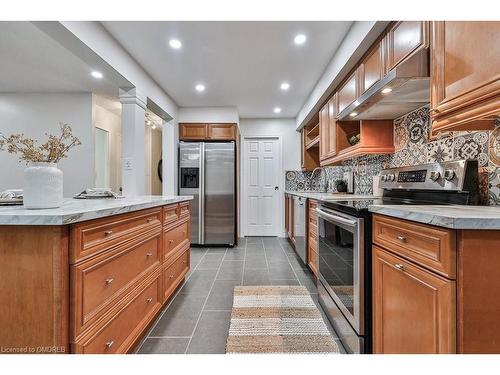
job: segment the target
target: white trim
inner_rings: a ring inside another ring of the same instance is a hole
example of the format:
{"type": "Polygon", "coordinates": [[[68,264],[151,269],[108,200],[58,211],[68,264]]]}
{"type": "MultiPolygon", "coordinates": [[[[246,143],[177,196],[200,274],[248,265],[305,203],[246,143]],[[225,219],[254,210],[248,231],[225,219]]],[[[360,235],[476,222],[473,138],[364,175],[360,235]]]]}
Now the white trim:
{"type": "MultiPolygon", "coordinates": [[[[240,179],[242,183],[242,193],[240,199],[240,206],[241,208],[239,216],[241,235],[243,237],[247,236],[246,214],[245,216],[246,210],[247,194],[246,190],[247,184],[246,185],[245,154],[245,141],[252,139],[264,140],[269,139],[276,139],[278,142],[278,159],[279,171],[278,188],[279,186],[278,194],[284,193],[284,180],[283,176],[284,174],[282,135],[244,135],[241,142],[242,146],[240,152],[241,168],[240,175],[240,179]]],[[[283,199],[279,198],[278,200],[278,204],[280,215],[279,214],[278,226],[274,235],[277,237],[283,237],[284,216],[283,199]]]]}

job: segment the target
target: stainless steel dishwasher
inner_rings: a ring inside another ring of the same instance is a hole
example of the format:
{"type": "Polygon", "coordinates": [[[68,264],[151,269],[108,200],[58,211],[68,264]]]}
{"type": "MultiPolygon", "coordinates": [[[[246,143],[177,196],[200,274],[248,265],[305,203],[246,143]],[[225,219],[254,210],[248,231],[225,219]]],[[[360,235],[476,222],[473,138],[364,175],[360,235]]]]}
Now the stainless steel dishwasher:
{"type": "Polygon", "coordinates": [[[306,205],[307,199],[302,197],[297,196],[293,196],[294,210],[294,230],[295,246],[295,250],[297,254],[302,260],[307,265],[306,239],[306,205]]]}

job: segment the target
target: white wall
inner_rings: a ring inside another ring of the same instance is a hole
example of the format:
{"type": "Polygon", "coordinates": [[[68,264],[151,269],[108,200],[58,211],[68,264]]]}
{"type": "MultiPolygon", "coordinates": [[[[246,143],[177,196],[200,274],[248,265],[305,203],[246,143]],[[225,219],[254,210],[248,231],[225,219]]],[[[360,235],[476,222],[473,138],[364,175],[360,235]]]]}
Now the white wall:
{"type": "MultiPolygon", "coordinates": [[[[64,197],[71,197],[86,188],[94,185],[94,128],[92,122],[92,97],[91,93],[71,94],[44,94],[0,94],[0,132],[7,136],[13,133],[23,133],[28,137],[36,139],[43,144],[46,138],[45,133],[59,134],[59,122],[69,123],[73,130],[73,134],[83,143],[70,151],[68,157],[62,160],[58,165],[64,174],[64,197]]],[[[9,154],[3,150],[0,154],[0,190],[11,188],[22,188],[25,163],[19,163],[17,155],[9,154]]]]}
{"type": "Polygon", "coordinates": [[[109,132],[110,168],[110,186],[113,191],[118,192],[120,191],[121,183],[121,151],[122,147],[121,130],[121,116],[120,116],[94,102],[93,107],[93,125],[109,132]]]}
{"type": "MultiPolygon", "coordinates": [[[[240,125],[241,138],[242,144],[240,154],[242,159],[241,163],[240,180],[243,185],[243,177],[246,172],[244,169],[243,150],[243,145],[244,137],[276,136],[280,136],[282,141],[282,164],[281,185],[284,190],[285,183],[285,170],[297,170],[301,168],[300,163],[300,133],[295,130],[295,119],[240,119],[240,125]]],[[[280,207],[281,217],[280,222],[283,229],[281,236],[285,236],[284,229],[284,218],[283,199],[280,199],[280,207]]],[[[240,209],[239,222],[239,226],[241,232],[241,226],[243,222],[243,213],[240,209]]],[[[240,207],[242,207],[242,200],[244,197],[240,193],[240,207]]]]}
{"type": "Polygon", "coordinates": [[[178,111],[177,121],[181,123],[184,122],[202,122],[225,123],[239,123],[239,117],[238,112],[236,107],[181,107],[178,111]]]}

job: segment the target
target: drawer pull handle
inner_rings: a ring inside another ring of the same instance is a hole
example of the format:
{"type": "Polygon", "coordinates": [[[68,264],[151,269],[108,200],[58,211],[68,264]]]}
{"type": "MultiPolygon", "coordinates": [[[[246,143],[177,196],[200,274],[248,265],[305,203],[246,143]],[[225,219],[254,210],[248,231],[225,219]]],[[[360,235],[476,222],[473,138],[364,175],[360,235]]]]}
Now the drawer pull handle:
{"type": "Polygon", "coordinates": [[[406,242],[406,237],[405,237],[401,235],[397,236],[397,239],[402,242],[406,242]]]}
{"type": "Polygon", "coordinates": [[[146,255],[148,258],[152,256],[154,254],[152,252],[148,252],[147,254],[146,252],[146,255]]]}
{"type": "Polygon", "coordinates": [[[147,223],[151,223],[153,220],[153,218],[147,218],[147,223]]]}
{"type": "Polygon", "coordinates": [[[405,268],[403,264],[395,264],[395,268],[396,268],[400,270],[404,270],[404,268],[405,268]]]}
{"type": "Polygon", "coordinates": [[[108,230],[104,232],[104,235],[107,236],[111,235],[113,232],[112,230],[108,230]]]}
{"type": "Polygon", "coordinates": [[[108,349],[112,347],[114,343],[114,341],[112,340],[107,342],[106,341],[105,345],[108,349]]]}
{"type": "Polygon", "coordinates": [[[114,280],[114,278],[107,278],[105,281],[106,285],[108,285],[112,284],[112,283],[114,280]]]}
{"type": "Polygon", "coordinates": [[[150,304],[153,300],[153,298],[148,298],[146,301],[147,304],[150,304]]]}

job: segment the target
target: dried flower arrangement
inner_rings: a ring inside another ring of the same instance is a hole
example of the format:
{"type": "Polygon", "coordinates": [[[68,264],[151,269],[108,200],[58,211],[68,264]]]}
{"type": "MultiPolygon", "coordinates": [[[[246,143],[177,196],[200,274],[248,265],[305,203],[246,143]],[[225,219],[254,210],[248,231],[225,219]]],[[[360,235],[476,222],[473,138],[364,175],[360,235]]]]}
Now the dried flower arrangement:
{"type": "Polygon", "coordinates": [[[44,133],[48,138],[44,144],[38,145],[38,141],[26,137],[22,134],[13,134],[7,137],[0,133],[0,152],[5,145],[9,153],[19,155],[20,161],[31,162],[43,162],[56,163],[67,156],[68,151],[72,148],[82,144],[78,138],[73,136],[71,126],[68,124],[60,123],[60,136],[44,133]]]}

